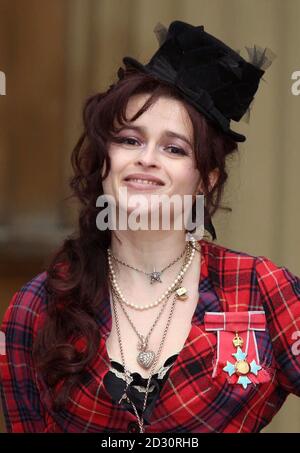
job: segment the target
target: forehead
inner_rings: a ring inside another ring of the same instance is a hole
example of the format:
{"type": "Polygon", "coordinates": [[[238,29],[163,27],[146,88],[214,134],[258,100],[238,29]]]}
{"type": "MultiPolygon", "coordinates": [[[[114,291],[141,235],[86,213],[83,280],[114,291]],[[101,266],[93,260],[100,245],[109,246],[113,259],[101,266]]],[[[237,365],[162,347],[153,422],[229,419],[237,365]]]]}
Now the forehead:
{"type": "MultiPolygon", "coordinates": [[[[133,124],[146,126],[150,130],[152,129],[159,130],[170,128],[174,131],[187,136],[191,139],[193,132],[193,128],[191,120],[187,111],[183,103],[179,100],[164,96],[160,96],[147,110],[134,121],[132,122],[133,124]]],[[[126,109],[126,117],[129,121],[144,104],[150,96],[150,94],[139,94],[131,97],[128,102],[126,109]]]]}

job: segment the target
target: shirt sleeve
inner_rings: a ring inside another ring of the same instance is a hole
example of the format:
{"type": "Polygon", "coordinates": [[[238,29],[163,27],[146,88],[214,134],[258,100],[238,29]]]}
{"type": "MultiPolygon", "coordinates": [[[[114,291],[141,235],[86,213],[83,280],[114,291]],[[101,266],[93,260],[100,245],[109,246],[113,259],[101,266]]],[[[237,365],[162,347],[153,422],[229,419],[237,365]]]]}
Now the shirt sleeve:
{"type": "Polygon", "coordinates": [[[36,381],[36,371],[34,367],[32,356],[32,350],[34,335],[37,328],[37,323],[40,313],[41,302],[45,296],[42,283],[45,276],[43,272],[36,277],[19,291],[14,294],[5,313],[1,328],[0,373],[0,385],[2,404],[7,432],[11,433],[22,432],[43,432],[45,428],[44,411],[36,381]]]}
{"type": "Polygon", "coordinates": [[[276,364],[278,381],[280,386],[289,393],[293,393],[300,396],[300,278],[290,272],[287,268],[278,266],[266,257],[261,256],[257,257],[256,272],[259,289],[266,314],[268,328],[271,338],[276,364]]]}

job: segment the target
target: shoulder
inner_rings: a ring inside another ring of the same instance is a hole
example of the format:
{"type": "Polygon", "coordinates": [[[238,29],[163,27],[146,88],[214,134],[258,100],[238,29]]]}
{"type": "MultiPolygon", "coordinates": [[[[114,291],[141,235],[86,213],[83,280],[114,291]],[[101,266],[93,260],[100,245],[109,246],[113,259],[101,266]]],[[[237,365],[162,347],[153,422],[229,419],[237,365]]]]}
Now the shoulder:
{"type": "Polygon", "coordinates": [[[300,289],[300,282],[299,277],[291,272],[291,270],[284,266],[276,263],[267,257],[263,256],[258,256],[256,260],[256,268],[257,276],[258,280],[262,287],[267,286],[273,288],[277,287],[282,283],[289,283],[296,286],[299,291],[300,289]]]}
{"type": "Polygon", "coordinates": [[[16,334],[22,330],[28,329],[32,334],[36,333],[43,315],[47,310],[48,295],[46,286],[47,278],[47,272],[43,271],[35,276],[17,291],[13,295],[6,310],[1,327],[1,331],[6,333],[6,335],[15,333],[16,334]]]}
{"type": "Polygon", "coordinates": [[[201,249],[208,267],[208,271],[217,277],[218,275],[240,273],[246,274],[253,271],[256,265],[257,257],[249,253],[212,242],[205,240],[201,241],[201,249]]]}
{"type": "Polygon", "coordinates": [[[202,241],[202,248],[207,266],[208,275],[218,292],[222,292],[222,297],[225,297],[233,303],[238,293],[243,293],[244,300],[249,302],[255,299],[258,292],[266,302],[270,298],[274,301],[281,301],[288,300],[290,304],[294,302],[299,302],[300,296],[300,279],[284,266],[276,263],[267,257],[260,255],[258,256],[207,241],[202,241]]]}
{"type": "Polygon", "coordinates": [[[295,318],[299,319],[300,313],[300,277],[296,275],[289,269],[282,265],[278,265],[267,257],[263,256],[258,256],[256,262],[256,276],[261,295],[266,305],[270,311],[279,315],[286,313],[293,323],[295,323],[295,318]]]}
{"type": "Polygon", "coordinates": [[[278,264],[267,257],[262,255],[254,255],[247,252],[228,247],[212,242],[204,240],[202,246],[202,250],[207,258],[208,265],[220,269],[234,269],[238,270],[243,269],[251,272],[255,271],[259,280],[270,281],[275,281],[276,277],[297,280],[297,277],[290,272],[285,266],[278,264]]]}

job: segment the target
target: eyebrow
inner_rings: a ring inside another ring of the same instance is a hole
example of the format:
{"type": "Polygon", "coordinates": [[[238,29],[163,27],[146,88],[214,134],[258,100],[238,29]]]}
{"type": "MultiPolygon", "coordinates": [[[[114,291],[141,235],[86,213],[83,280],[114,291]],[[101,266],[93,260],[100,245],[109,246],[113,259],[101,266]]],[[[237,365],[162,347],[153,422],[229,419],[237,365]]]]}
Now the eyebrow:
{"type": "MultiPolygon", "coordinates": [[[[166,130],[165,129],[164,134],[169,137],[178,138],[185,142],[192,148],[192,145],[188,139],[183,135],[179,133],[170,130],[166,130]]],[[[124,125],[118,129],[118,133],[119,132],[125,129],[130,129],[135,130],[139,132],[144,133],[146,132],[146,128],[142,126],[132,125],[124,125]]]]}

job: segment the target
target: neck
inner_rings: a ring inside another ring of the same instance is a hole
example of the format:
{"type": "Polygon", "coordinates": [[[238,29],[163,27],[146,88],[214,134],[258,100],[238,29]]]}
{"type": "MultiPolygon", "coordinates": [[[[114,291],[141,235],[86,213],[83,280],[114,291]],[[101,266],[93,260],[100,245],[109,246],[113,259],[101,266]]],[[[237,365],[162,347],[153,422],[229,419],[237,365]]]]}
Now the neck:
{"type": "Polygon", "coordinates": [[[180,230],[164,231],[160,230],[156,231],[132,231],[128,230],[124,231],[112,231],[111,251],[116,257],[129,264],[146,272],[152,272],[154,265],[156,270],[160,270],[169,264],[173,260],[177,258],[183,251],[187,243],[185,231],[180,230]]]}

